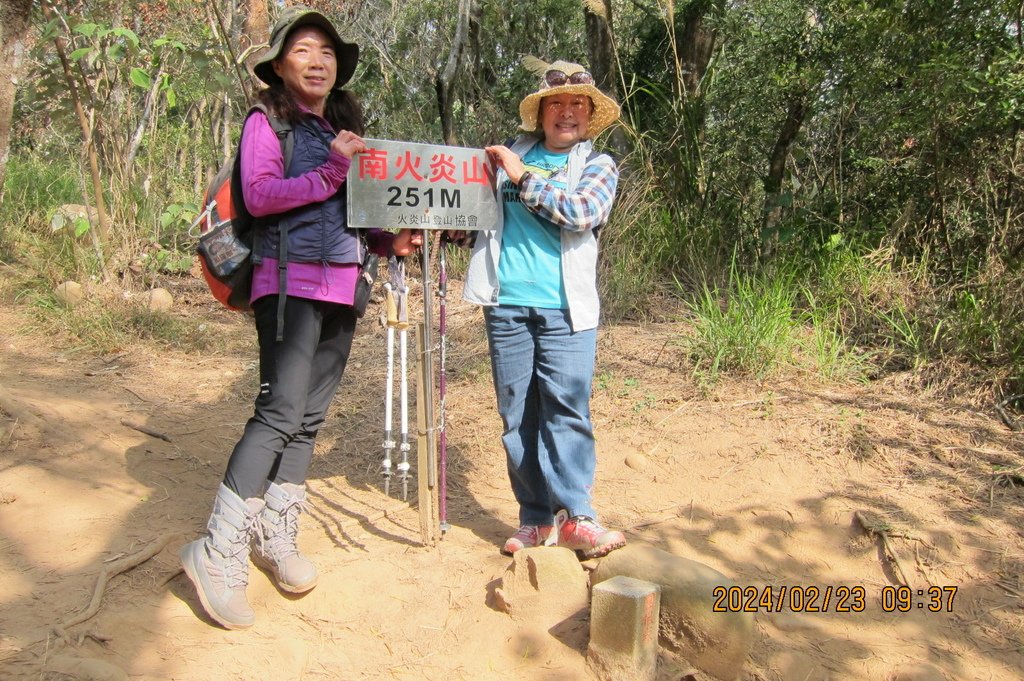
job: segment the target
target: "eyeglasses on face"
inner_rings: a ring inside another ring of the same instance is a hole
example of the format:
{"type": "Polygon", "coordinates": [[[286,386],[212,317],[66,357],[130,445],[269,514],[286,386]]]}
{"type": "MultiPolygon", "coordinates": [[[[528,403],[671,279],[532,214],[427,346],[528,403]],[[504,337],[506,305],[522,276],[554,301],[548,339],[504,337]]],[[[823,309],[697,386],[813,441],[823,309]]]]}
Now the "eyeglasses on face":
{"type": "Polygon", "coordinates": [[[544,76],[544,80],[548,87],[555,87],[567,84],[574,85],[592,85],[594,82],[592,75],[588,72],[582,71],[567,75],[564,71],[553,69],[547,71],[544,76]]]}

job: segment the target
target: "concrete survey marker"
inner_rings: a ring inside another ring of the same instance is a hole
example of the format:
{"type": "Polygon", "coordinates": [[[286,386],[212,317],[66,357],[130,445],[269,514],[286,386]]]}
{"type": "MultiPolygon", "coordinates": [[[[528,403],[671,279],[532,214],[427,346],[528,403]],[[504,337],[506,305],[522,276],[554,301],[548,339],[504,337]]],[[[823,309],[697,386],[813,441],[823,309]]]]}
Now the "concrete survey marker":
{"type": "Polygon", "coordinates": [[[655,681],[658,658],[658,629],[660,602],[660,585],[624,576],[616,576],[594,586],[592,590],[590,640],[587,652],[587,662],[601,681],[655,681]]]}

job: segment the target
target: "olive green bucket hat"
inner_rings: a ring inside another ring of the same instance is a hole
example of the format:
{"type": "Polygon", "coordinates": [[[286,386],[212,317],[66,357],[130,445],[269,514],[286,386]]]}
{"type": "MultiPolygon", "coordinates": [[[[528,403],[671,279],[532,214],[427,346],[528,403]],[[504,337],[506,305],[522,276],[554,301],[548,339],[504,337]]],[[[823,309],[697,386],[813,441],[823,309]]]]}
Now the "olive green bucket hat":
{"type": "Polygon", "coordinates": [[[358,45],[344,41],[330,20],[322,14],[308,7],[300,5],[293,5],[284,9],[273,28],[269,41],[269,45],[253,69],[256,76],[269,86],[283,82],[273,69],[272,62],[281,56],[287,37],[293,30],[305,26],[314,26],[324,31],[335,44],[337,60],[337,74],[334,89],[340,89],[350,80],[357,66],[359,53],[358,45]]]}

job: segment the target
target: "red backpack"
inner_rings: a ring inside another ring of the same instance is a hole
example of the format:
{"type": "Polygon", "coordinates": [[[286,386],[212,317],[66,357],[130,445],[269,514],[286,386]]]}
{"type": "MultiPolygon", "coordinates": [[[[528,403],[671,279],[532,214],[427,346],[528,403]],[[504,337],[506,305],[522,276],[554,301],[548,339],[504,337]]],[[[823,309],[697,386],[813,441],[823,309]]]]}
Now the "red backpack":
{"type": "MultiPolygon", "coordinates": [[[[260,221],[249,213],[242,198],[240,154],[237,149],[232,158],[221,167],[209,184],[203,198],[203,210],[190,227],[189,234],[198,239],[197,251],[204,277],[214,297],[229,309],[245,311],[251,309],[249,302],[250,297],[254,240],[260,221]]],[[[290,124],[273,116],[262,103],[253,105],[247,116],[258,110],[264,113],[281,143],[285,169],[289,167],[294,145],[294,137],[290,124]]]]}

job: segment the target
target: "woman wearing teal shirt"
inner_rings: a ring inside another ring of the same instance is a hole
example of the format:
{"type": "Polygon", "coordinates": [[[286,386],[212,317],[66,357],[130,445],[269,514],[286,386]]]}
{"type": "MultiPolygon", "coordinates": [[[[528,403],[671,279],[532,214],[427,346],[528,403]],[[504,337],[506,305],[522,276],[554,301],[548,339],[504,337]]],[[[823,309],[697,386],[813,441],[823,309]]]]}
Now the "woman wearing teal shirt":
{"type": "Polygon", "coordinates": [[[483,306],[499,412],[504,422],[503,440],[512,488],[519,505],[519,530],[504,543],[503,551],[510,554],[522,548],[556,543],[593,558],[625,545],[624,534],[600,526],[590,499],[597,460],[589,405],[594,366],[599,308],[596,280],[598,243],[595,230],[609,219],[619,172],[610,156],[594,152],[590,141],[618,118],[619,106],[595,87],[591,75],[580,65],[560,61],[544,66],[540,89],[521,100],[522,129],[527,131],[508,146],[492,146],[485,149],[497,167],[497,184],[503,217],[496,229],[478,233],[467,273],[464,299],[483,306]]]}

